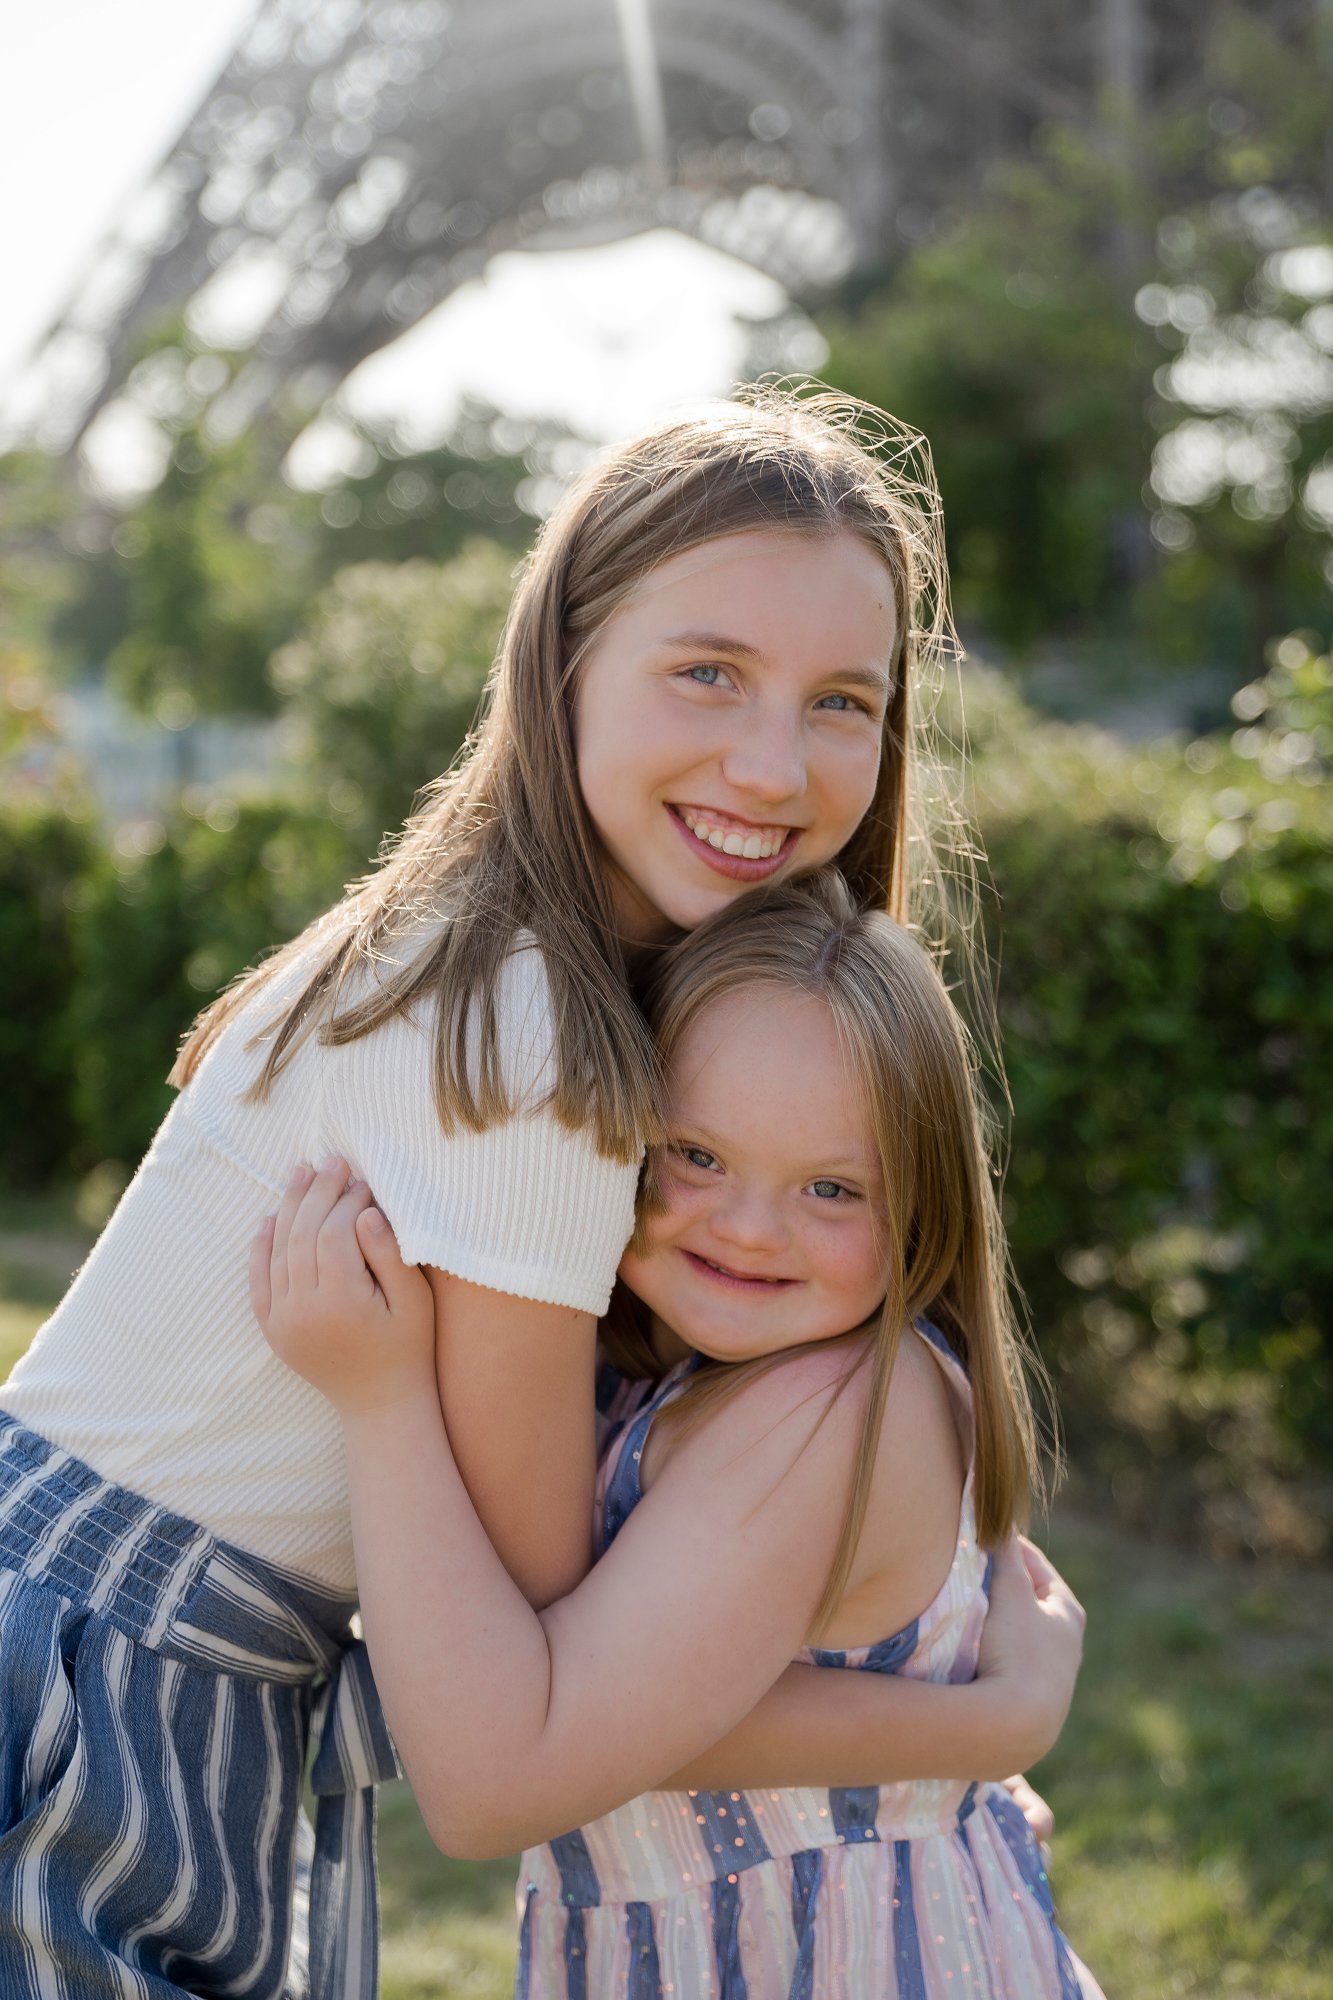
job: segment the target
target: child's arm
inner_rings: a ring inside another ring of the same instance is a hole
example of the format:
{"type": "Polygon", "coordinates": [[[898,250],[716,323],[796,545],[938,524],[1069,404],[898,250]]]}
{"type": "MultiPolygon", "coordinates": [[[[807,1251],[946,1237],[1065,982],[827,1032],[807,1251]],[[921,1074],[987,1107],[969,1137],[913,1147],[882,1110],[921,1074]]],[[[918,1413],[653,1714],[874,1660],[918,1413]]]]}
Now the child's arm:
{"type": "Polygon", "coordinates": [[[969,1684],[947,1685],[863,1672],[834,1672],[793,1663],[733,1731],[672,1776],[664,1788],[714,1790],[799,1786],[886,1784],[926,1778],[959,1777],[1002,1781],[1044,1757],[1057,1740],[1069,1710],[1081,1658],[1084,1612],[1063,1580],[1037,1549],[1014,1542],[996,1558],[979,1675],[969,1684]]]}
{"type": "MultiPolygon", "coordinates": [[[[573,1589],[589,1568],[595,1465],[594,1410],[595,1319],[592,1314],[525,1299],[423,1267],[433,1294],[449,1296],[449,1312],[437,1314],[436,1362],[440,1395],[448,1398],[453,1455],[485,1528],[510,1575],[531,1603],[542,1607],[573,1589]]],[[[275,1222],[275,1244],[295,1283],[316,1271],[316,1241],[302,1197],[350,1194],[352,1211],[369,1206],[372,1197],[362,1183],[348,1184],[348,1168],[336,1160],[316,1175],[308,1166],[297,1167],[275,1222]]],[[[370,1272],[349,1265],[344,1274],[345,1303],[371,1309],[378,1294],[370,1272]]]]}
{"type": "Polygon", "coordinates": [[[368,1211],[361,1240],[385,1288],[374,1314],[353,1299],[353,1280],[366,1276],[350,1232],[347,1199],[314,1260],[304,1254],[333,1205],[327,1189],[291,1230],[302,1250],[293,1276],[285,1254],[272,1253],[273,1298],[264,1299],[270,1244],[260,1246],[256,1292],[261,1318],[276,1348],[343,1411],[366,1620],[387,1709],[431,1828],[443,1847],[496,1853],[597,1815],[654,1783],[739,1724],[799,1645],[834,1549],[858,1399],[854,1389],[830,1405],[838,1358],[823,1353],[798,1358],[761,1380],[679,1448],[607,1557],[573,1596],[535,1617],[505,1574],[471,1507],[449,1449],[434,1388],[428,1288],[396,1258],[390,1232],[368,1211]]]}
{"type": "Polygon", "coordinates": [[[574,1589],[591,1565],[595,1468],[594,1389],[596,1322],[591,1314],[497,1292],[425,1266],[437,1305],[448,1291],[448,1312],[436,1311],[435,1357],[439,1396],[449,1415],[449,1437],[455,1461],[482,1523],[511,1577],[532,1605],[543,1607],[574,1589]]]}

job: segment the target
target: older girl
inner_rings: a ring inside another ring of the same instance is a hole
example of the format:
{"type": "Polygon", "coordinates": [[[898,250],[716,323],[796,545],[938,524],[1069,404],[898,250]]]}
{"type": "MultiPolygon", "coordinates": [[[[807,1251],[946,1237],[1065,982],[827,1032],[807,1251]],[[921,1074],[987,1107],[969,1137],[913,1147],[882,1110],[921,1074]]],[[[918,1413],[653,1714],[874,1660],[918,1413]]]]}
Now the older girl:
{"type": "Polygon", "coordinates": [[[256,1256],[256,1308],[278,1352],[332,1399],[344,1419],[367,1627],[390,1714],[427,1820],[446,1849],[500,1851],[524,1838],[518,1992],[525,2000],[838,2000],[959,1994],[1053,2000],[1098,1993],[1058,1931],[1036,1844],[1008,1793],[952,1759],[918,1783],[840,1785],[677,1791],[668,1776],[739,1722],[794,1655],[842,1681],[860,1673],[969,1682],[977,1661],[992,1556],[1007,1550],[1034,1471],[1034,1428],[1004,1282],[1003,1245],[963,1036],[931,958],[888,916],[858,912],[835,878],[737,905],[697,930],[661,966],[649,1004],[666,1070],[666,1122],[637,1239],[620,1266],[629,1330],[662,1377],[621,1400],[597,1495],[601,1559],[579,1589],[540,1615],[528,1608],[491,1549],[455,1469],[434,1386],[430,1289],[403,1267],[365,1192],[329,1174],[289,1202],[256,1256]],[[358,1217],[381,1297],[374,1295],[354,1234],[358,1217]]]}
{"type": "MultiPolygon", "coordinates": [[[[374,1991],[376,1938],[370,1784],[392,1761],[348,1623],[356,1585],[340,1429],[326,1402],[271,1357],[247,1309],[244,1246],[297,1156],[346,1155],[373,1182],[405,1253],[451,1294],[436,1358],[459,1468],[492,1543],[518,1588],[539,1606],[569,1591],[589,1561],[594,1330],[630,1227],[641,1144],[655,1133],[652,1051],[625,976],[629,958],[724,907],[746,887],[807,873],[838,856],[862,904],[907,909],[931,842],[910,842],[918,684],[936,671],[944,634],[936,500],[911,474],[908,446],[868,452],[832,400],[769,393],[666,424],[605,456],[550,519],[521,578],[478,733],[373,875],[202,1015],[172,1072],[181,1094],[88,1263],[0,1397],[0,1934],[12,2000],[222,1991],[251,2000],[284,1993],[301,1949],[293,1918],[307,1734],[321,1683],[310,1932],[315,2000],[374,1991]]],[[[835,1706],[799,1682],[776,1712],[788,1742],[794,1702],[818,1732],[835,1706]]],[[[876,1756],[889,1771],[903,1732],[892,1700],[874,1707],[876,1756]]]]}

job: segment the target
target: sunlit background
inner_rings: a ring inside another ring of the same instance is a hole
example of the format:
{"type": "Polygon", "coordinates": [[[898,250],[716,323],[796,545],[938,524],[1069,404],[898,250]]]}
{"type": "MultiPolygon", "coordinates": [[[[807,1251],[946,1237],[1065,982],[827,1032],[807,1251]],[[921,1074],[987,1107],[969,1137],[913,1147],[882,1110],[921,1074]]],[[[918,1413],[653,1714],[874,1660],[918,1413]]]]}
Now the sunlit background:
{"type": "MultiPolygon", "coordinates": [[[[1072,1468],[1049,1534],[1093,1612],[1089,1666],[1070,1731],[1042,1774],[1062,1814],[1055,1881],[1069,1929],[1112,1994],[1320,2000],[1330,1990],[1333,1547],[1333,1072],[1333,665],[1333,6],[1313,0],[581,0],[47,0],[0,27],[0,1372],[24,1346],[117,1197],[165,1107],[168,1054],[193,1012],[260,951],[290,935],[366,865],[467,731],[523,549],[564,484],[602,442],[763,371],[819,375],[921,428],[938,463],[966,666],[944,705],[967,716],[965,783],[991,871],[984,912],[1012,1103],[1005,1210],[1038,1344],[1057,1381],[1072,1468]]],[[[505,1992],[513,1963],[505,1872],[441,1863],[401,1792],[387,1801],[386,1996],[505,1992]]]]}
{"type": "MultiPolygon", "coordinates": [[[[32,67],[12,71],[0,156],[8,186],[28,180],[35,156],[43,162],[34,197],[9,203],[0,222],[0,256],[16,282],[0,336],[0,382],[8,431],[59,449],[100,387],[100,337],[126,305],[143,259],[171,232],[172,169],[160,170],[182,126],[247,28],[264,51],[253,0],[207,0],[187,12],[148,0],[119,23],[95,5],[74,5],[26,24],[22,36],[32,67]],[[74,37],[81,55],[73,77],[61,56],[74,37]],[[88,162],[97,159],[97,187],[89,187],[88,162]]],[[[727,388],[748,358],[740,321],[773,321],[790,308],[783,285],[718,245],[747,231],[718,211],[705,242],[661,227],[625,239],[639,219],[617,211],[607,224],[571,218],[549,230],[553,240],[597,245],[534,256],[497,253],[475,261],[478,275],[452,280],[448,298],[345,379],[337,409],[425,445],[445,435],[469,395],[514,414],[557,417],[591,439],[617,435],[648,421],[664,407],[727,388]]],[[[273,175],[277,123],[224,142],[199,208],[217,232],[207,246],[209,277],[192,291],[185,327],[199,349],[234,350],[257,340],[282,297],[292,299],[289,219],[299,210],[309,166],[283,165],[273,175]]],[[[111,398],[80,438],[80,464],[94,490],[121,505],[161,477],[163,444],[139,393],[111,398]]],[[[401,207],[410,172],[398,151],[370,153],[370,128],[333,120],[325,145],[349,166],[336,219],[355,243],[401,207]]],[[[360,10],[271,10],[309,45],[296,61],[329,61],[329,92],[351,102],[358,86],[335,72],[360,10]]],[[[287,469],[298,486],[329,484],[359,461],[346,431],[331,417],[305,433],[287,469]]],[[[840,276],[851,254],[844,220],[833,209],[815,219],[827,239],[812,256],[840,276]]],[[[825,351],[813,328],[793,328],[783,356],[797,366],[819,366],[825,351]]],[[[427,38],[447,9],[398,9],[402,23],[428,31],[413,55],[424,68],[436,44],[427,38]]],[[[535,137],[544,117],[558,151],[579,114],[563,105],[529,114],[535,137]]],[[[381,10],[392,50],[393,10],[381,10]]]]}

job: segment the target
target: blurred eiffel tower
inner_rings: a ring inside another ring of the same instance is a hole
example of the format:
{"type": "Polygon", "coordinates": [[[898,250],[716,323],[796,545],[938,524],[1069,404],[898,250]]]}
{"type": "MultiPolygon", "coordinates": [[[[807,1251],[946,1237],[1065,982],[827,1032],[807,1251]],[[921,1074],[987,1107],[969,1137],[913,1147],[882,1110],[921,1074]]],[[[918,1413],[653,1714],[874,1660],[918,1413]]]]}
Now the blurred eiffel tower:
{"type": "Polygon", "coordinates": [[[360,361],[414,324],[502,250],[570,248],[666,224],[739,254],[804,297],[925,233],[939,207],[965,197],[995,156],[1020,148],[1041,121],[1092,123],[1194,87],[1200,41],[1212,0],[836,0],[263,0],[246,34],[161,166],[93,259],[74,297],[39,345],[10,409],[44,447],[67,452],[124,385],[154,330],[181,313],[204,347],[211,308],[243,291],[252,315],[238,372],[219,392],[209,417],[223,432],[263,421],[288,438],[360,361]]]}

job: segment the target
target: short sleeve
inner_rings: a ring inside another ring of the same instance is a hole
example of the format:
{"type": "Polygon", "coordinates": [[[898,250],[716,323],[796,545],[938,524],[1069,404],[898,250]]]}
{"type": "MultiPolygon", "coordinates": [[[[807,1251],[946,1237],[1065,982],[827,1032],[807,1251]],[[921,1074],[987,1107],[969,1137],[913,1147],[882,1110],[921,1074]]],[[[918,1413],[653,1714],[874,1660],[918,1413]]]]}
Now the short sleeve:
{"type": "Polygon", "coordinates": [[[553,1036],[545,969],[538,949],[520,944],[506,961],[496,999],[505,1079],[518,1110],[508,1121],[481,1132],[442,1129],[433,1095],[434,1011],[423,1006],[341,1047],[327,1048],[324,1098],[327,1141],[367,1181],[394,1229],[405,1261],[432,1265],[495,1290],[598,1314],[607,1310],[616,1268],[633,1227],[638,1164],[604,1159],[587,1131],[568,1131],[541,1102],[553,1078],[553,1036]]]}

